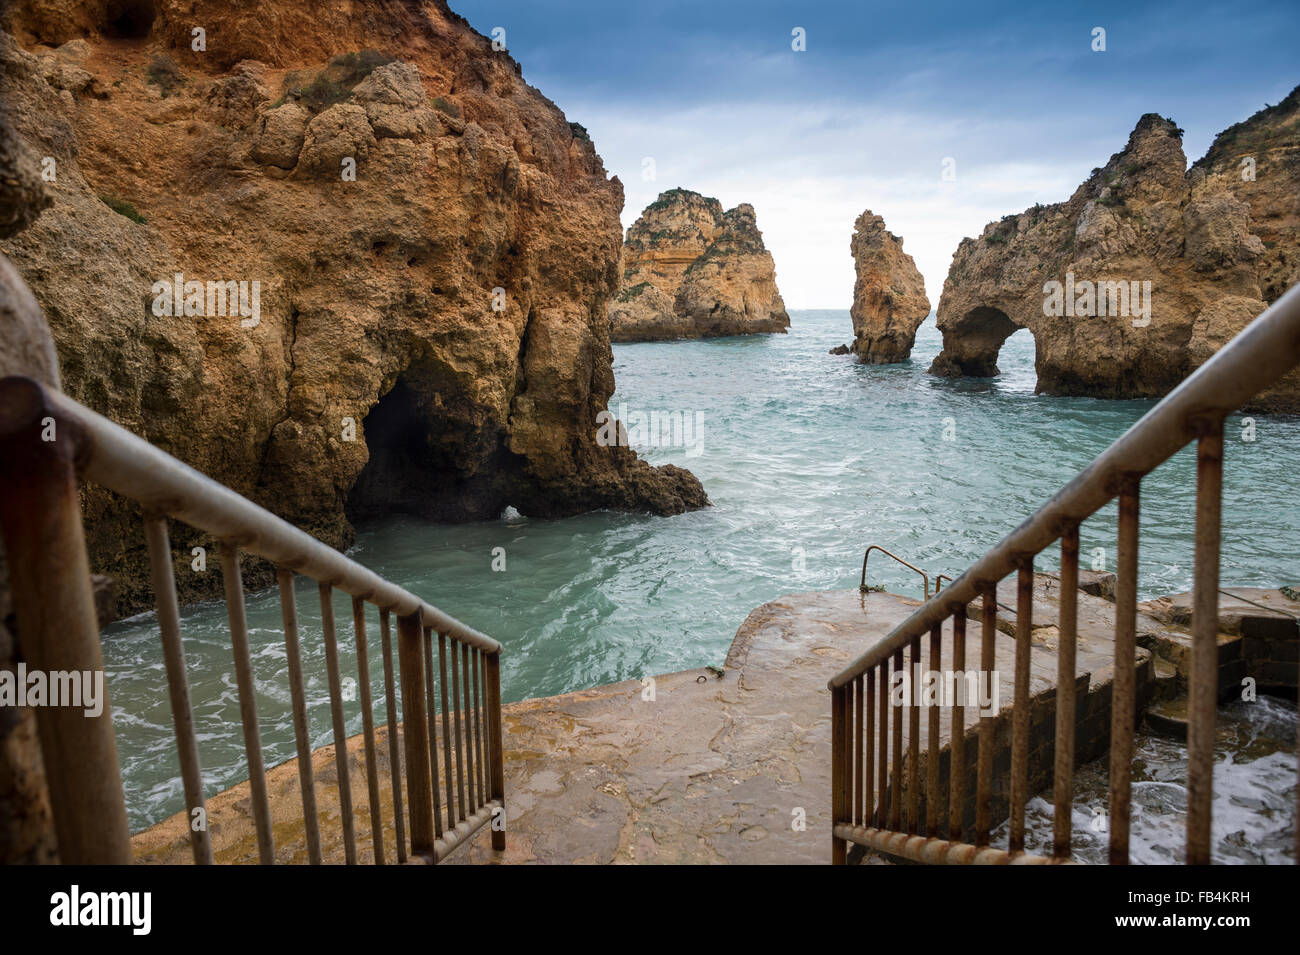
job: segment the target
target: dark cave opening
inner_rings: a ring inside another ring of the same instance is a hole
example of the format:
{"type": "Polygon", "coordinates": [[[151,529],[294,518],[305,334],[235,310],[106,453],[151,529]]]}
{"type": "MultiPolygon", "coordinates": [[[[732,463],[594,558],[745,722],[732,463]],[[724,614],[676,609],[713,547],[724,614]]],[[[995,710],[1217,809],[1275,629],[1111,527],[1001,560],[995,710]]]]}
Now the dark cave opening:
{"type": "Polygon", "coordinates": [[[101,30],[105,36],[114,39],[140,39],[149,36],[157,15],[156,3],[152,0],[110,0],[106,6],[101,30]]]}
{"type": "Polygon", "coordinates": [[[361,429],[370,456],[347,498],[346,514],[353,523],[380,519],[397,513],[438,520],[463,521],[497,516],[504,506],[498,488],[502,481],[501,462],[478,427],[476,417],[432,367],[423,366],[409,369],[366,415],[361,429]]]}

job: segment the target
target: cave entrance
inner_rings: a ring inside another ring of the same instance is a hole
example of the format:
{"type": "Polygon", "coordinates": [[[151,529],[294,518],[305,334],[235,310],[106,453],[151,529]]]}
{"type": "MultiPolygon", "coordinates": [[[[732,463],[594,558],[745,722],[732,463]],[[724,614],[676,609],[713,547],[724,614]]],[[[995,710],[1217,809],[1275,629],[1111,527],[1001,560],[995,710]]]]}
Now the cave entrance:
{"type": "Polygon", "coordinates": [[[484,430],[482,413],[476,413],[447,372],[428,363],[410,367],[368,413],[361,427],[370,457],[348,496],[345,513],[352,522],[380,519],[397,513],[439,520],[475,520],[497,515],[503,506],[495,489],[501,481],[494,441],[484,430]]]}
{"type": "Polygon", "coordinates": [[[101,28],[103,35],[112,39],[141,39],[147,37],[151,32],[157,13],[155,0],[110,0],[105,8],[104,19],[101,28]]]}

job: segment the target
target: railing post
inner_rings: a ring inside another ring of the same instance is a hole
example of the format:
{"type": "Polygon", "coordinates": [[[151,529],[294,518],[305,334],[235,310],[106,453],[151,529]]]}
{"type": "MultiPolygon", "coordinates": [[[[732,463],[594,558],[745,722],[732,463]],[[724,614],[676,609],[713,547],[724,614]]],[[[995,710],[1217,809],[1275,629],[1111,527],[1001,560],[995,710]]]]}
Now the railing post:
{"type": "Polygon", "coordinates": [[[835,826],[848,822],[846,780],[844,753],[847,736],[845,722],[847,714],[847,701],[844,686],[832,689],[832,739],[831,743],[832,779],[832,865],[844,865],[847,861],[847,841],[835,835],[835,826]]]}
{"type": "Polygon", "coordinates": [[[35,712],[60,859],[63,864],[128,864],[131,857],[128,826],[107,687],[103,685],[104,670],[81,517],[75,466],[80,437],[68,422],[56,420],[43,387],[30,379],[7,379],[0,387],[0,528],[5,544],[22,658],[32,671],[75,673],[100,682],[99,713],[91,717],[81,706],[38,706],[35,712]]]}
{"type": "Polygon", "coordinates": [[[410,822],[411,853],[431,856],[434,849],[434,834],[430,759],[422,655],[422,624],[419,610],[398,619],[398,648],[401,685],[403,729],[410,822]]]}
{"type": "Polygon", "coordinates": [[[1077,634],[1079,526],[1076,522],[1065,529],[1061,538],[1061,565],[1058,627],[1059,631],[1055,752],[1054,757],[1054,809],[1053,858],[1067,859],[1071,856],[1073,779],[1076,727],[1076,706],[1075,675],[1077,656],[1077,634]]]}
{"type": "Polygon", "coordinates": [[[1186,829],[1186,860],[1188,864],[1205,865],[1211,862],[1211,834],[1213,791],[1215,724],[1218,684],[1218,650],[1217,646],[1223,453],[1224,449],[1223,424],[1221,418],[1202,432],[1197,445],[1197,487],[1195,527],[1191,670],[1189,684],[1188,762],[1188,795],[1186,829]]]}
{"type": "Polygon", "coordinates": [[[504,851],[506,847],[505,830],[504,744],[501,705],[500,672],[500,653],[484,654],[486,674],[487,715],[489,747],[490,798],[500,803],[502,826],[496,825],[494,819],[491,829],[492,848],[496,851],[504,851]]]}
{"type": "Polygon", "coordinates": [[[1119,491],[1114,654],[1115,665],[1111,696],[1111,724],[1109,790],[1109,860],[1112,865],[1128,864],[1131,808],[1131,774],[1134,745],[1136,678],[1136,616],[1139,528],[1139,477],[1125,474],[1119,491]]]}
{"type": "Polygon", "coordinates": [[[1010,794],[1010,815],[1008,851],[1013,855],[1023,852],[1025,843],[1025,816],[1028,788],[1028,762],[1030,715],[1029,689],[1031,668],[1033,588],[1033,556],[1028,556],[1018,562],[1017,585],[1016,635],[1014,666],[1014,698],[1013,705],[1010,794]]]}

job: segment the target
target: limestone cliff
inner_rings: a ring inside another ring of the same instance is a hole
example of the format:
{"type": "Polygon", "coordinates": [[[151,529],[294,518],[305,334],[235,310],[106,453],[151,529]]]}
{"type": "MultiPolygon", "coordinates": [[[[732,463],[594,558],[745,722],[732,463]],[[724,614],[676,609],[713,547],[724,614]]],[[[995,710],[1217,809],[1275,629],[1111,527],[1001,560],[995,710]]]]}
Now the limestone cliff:
{"type": "Polygon", "coordinates": [[[917,328],[929,314],[930,306],[922,277],[911,256],[904,253],[902,239],[887,231],[883,218],[866,210],[856,220],[850,248],[854,260],[856,276],[853,303],[850,311],[855,337],[852,349],[862,362],[877,364],[901,362],[909,357],[917,328]]]}
{"type": "Polygon", "coordinates": [[[776,284],[773,259],[763,244],[752,206],[744,203],[724,213],[719,201],[682,188],[663,192],[629,229],[623,251],[622,287],[609,310],[612,341],[636,341],[710,337],[786,331],[790,321],[776,284]]]}
{"type": "MultiPolygon", "coordinates": [[[[50,323],[67,393],[337,547],[351,542],[354,520],[401,511],[454,520],[496,517],[507,504],[531,515],[563,515],[603,506],[673,513],[708,503],[697,479],[678,467],[650,468],[626,448],[598,445],[596,416],[614,389],[606,310],[618,283],[622,185],[607,174],[585,131],[521,78],[520,67],[439,1],[340,4],[319,0],[232,5],[214,0],[101,0],[87,4],[28,0],[7,14],[0,67],[0,96],[25,147],[41,161],[52,203],[29,229],[0,246],[33,290],[50,323]]],[[[121,610],[147,604],[147,565],[137,510],[91,488],[84,501],[92,566],[118,578],[121,610]]],[[[213,592],[217,574],[191,574],[186,558],[177,577],[183,600],[213,592]]],[[[205,541],[180,529],[173,535],[178,554],[205,541]]]]}
{"type": "MultiPolygon", "coordinates": [[[[1300,278],[1300,91],[1221,133],[1203,159],[1187,169],[1179,128],[1153,113],[1142,117],[1124,149],[1091,175],[1065,203],[1036,207],[987,226],[980,238],[963,240],[954,257],[937,311],[944,347],[930,371],[947,376],[996,374],[996,356],[1003,340],[1017,328],[1029,328],[1035,337],[1038,390],[1049,393],[1109,397],[1153,397],[1165,394],[1300,278]]],[[[1263,410],[1300,412],[1300,373],[1294,372],[1254,403],[1263,410]]]]}

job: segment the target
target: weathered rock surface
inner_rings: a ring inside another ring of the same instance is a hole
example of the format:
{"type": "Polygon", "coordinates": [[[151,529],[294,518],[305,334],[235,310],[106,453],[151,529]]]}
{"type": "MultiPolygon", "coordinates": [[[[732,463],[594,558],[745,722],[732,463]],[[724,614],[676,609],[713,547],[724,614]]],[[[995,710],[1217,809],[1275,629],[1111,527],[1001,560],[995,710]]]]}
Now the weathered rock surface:
{"type": "MultiPolygon", "coordinates": [[[[1038,390],[1046,393],[1111,397],[1157,397],[1168,392],[1300,278],[1300,92],[1298,88],[1283,101],[1222,132],[1204,157],[1188,169],[1175,123],[1150,113],[1142,118],[1123,149],[1089,177],[1067,202],[1033,208],[988,225],[978,239],[964,239],[954,257],[937,311],[945,346],[930,371],[947,376],[997,374],[996,358],[1003,340],[1018,328],[1029,328],[1035,337],[1038,390]],[[1097,288],[1092,303],[1082,283],[1125,283],[1124,291],[1142,296],[1142,283],[1150,282],[1149,314],[1141,314],[1130,293],[1127,310],[1119,286],[1097,288]],[[1075,296],[1062,290],[1061,305],[1078,306],[1053,315],[1046,282],[1075,283],[1075,296]]],[[[1257,398],[1254,408],[1300,412],[1300,373],[1294,372],[1257,398]]]]}
{"type": "Polygon", "coordinates": [[[681,188],[663,192],[630,228],[623,249],[623,275],[621,289],[608,310],[613,341],[641,341],[785,332],[790,321],[776,284],[774,263],[763,243],[752,206],[745,203],[725,212],[718,201],[681,188]]]}
{"type": "MultiPolygon", "coordinates": [[[[708,503],[697,479],[678,467],[650,468],[627,448],[598,446],[596,416],[614,389],[606,311],[618,283],[622,185],[607,174],[589,139],[522,77],[519,66],[437,0],[340,5],[319,1],[239,7],[208,0],[144,0],[126,4],[21,3],[10,11],[0,67],[0,94],[25,148],[58,170],[47,189],[54,202],[28,230],[0,244],[49,318],[68,394],[337,547],[352,541],[354,520],[401,510],[451,520],[494,517],[508,504],[528,514],[556,516],[605,507],[673,513],[708,503]],[[180,315],[161,307],[157,288],[177,275],[208,285],[180,315]],[[244,315],[209,296],[225,282],[259,283],[259,314],[244,315]],[[207,29],[207,52],[191,51],[189,30],[197,22],[207,29]]],[[[119,610],[148,603],[147,564],[137,510],[92,488],[84,499],[92,567],[118,578],[119,610]]],[[[191,572],[188,557],[176,564],[182,600],[215,592],[218,575],[191,572]]],[[[205,541],[177,528],[178,555],[205,541]]]]}
{"type": "Polygon", "coordinates": [[[850,246],[856,273],[853,303],[850,311],[855,337],[852,349],[861,362],[877,364],[901,362],[909,357],[917,329],[930,312],[930,303],[925,291],[923,278],[910,255],[903,252],[901,238],[887,231],[883,218],[867,210],[857,218],[850,246]]]}

